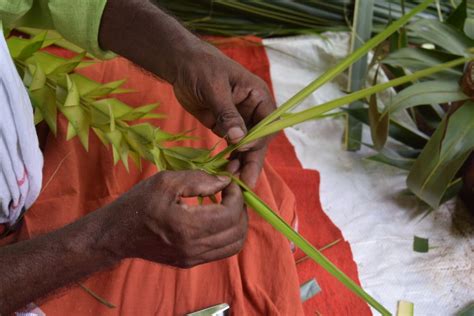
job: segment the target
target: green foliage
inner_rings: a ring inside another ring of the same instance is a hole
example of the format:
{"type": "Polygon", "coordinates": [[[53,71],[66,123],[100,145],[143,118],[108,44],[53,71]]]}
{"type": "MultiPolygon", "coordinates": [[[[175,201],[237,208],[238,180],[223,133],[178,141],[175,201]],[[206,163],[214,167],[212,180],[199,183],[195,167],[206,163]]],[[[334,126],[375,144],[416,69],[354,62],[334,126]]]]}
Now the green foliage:
{"type": "MultiPolygon", "coordinates": [[[[193,169],[200,168],[205,159],[190,156],[185,150],[172,150],[165,147],[167,142],[190,138],[186,134],[174,135],[163,131],[147,123],[131,125],[133,121],[144,119],[157,119],[165,116],[153,112],[159,104],[149,104],[134,108],[109,95],[131,91],[122,88],[125,80],[103,83],[96,82],[86,77],[74,72],[84,61],[85,53],[83,52],[70,59],[65,59],[48,53],[40,49],[55,42],[51,40],[46,44],[47,32],[41,32],[29,39],[10,37],[7,41],[11,54],[29,92],[35,111],[35,123],[46,122],[55,135],[57,131],[57,120],[58,112],[63,114],[68,120],[67,139],[78,137],[84,148],[88,151],[89,141],[89,133],[91,129],[105,145],[111,146],[115,163],[121,161],[127,169],[129,156],[140,168],[140,157],[156,162],[160,169],[193,169]]],[[[210,152],[204,149],[201,154],[205,152],[208,158],[210,152]]]]}
{"type": "Polygon", "coordinates": [[[390,75],[398,79],[406,78],[405,73],[414,73],[442,65],[448,65],[462,56],[467,58],[462,62],[454,64],[441,70],[405,83],[404,89],[395,95],[379,114],[374,95],[367,102],[367,106],[361,110],[348,109],[349,116],[369,125],[373,142],[370,146],[379,152],[368,159],[384,163],[408,171],[407,185],[411,192],[432,208],[436,208],[449,197],[453,197],[462,185],[459,172],[465,161],[474,148],[472,125],[474,118],[474,106],[470,101],[450,116],[441,106],[447,107],[454,102],[464,102],[469,99],[461,90],[459,83],[465,63],[473,59],[474,40],[463,29],[467,21],[470,3],[463,0],[445,23],[432,19],[422,19],[408,26],[408,38],[411,46],[399,45],[397,41],[390,41],[390,54],[381,61],[386,65],[390,75]],[[410,157],[383,147],[389,138],[403,144],[402,151],[414,153],[410,157]],[[429,49],[419,46],[426,43],[434,45],[434,49],[429,49]],[[403,122],[398,119],[402,113],[409,120],[403,122]]]}
{"type": "MultiPolygon", "coordinates": [[[[354,14],[354,0],[341,0],[281,1],[269,0],[247,1],[211,0],[183,0],[179,1],[171,0],[153,0],[159,5],[179,18],[189,28],[201,33],[227,36],[256,35],[264,37],[298,34],[312,34],[332,30],[350,30],[350,21],[354,14]]],[[[374,4],[373,23],[376,31],[382,31],[393,19],[398,19],[405,13],[399,0],[376,0],[374,4]]],[[[431,18],[439,16],[436,4],[432,4],[424,12],[417,14],[423,18],[431,18]]],[[[451,0],[439,0],[441,12],[446,15],[451,12],[451,0]]],[[[421,2],[416,0],[405,0],[405,7],[407,11],[416,7],[421,2]]],[[[361,4],[372,1],[361,0],[361,4]]]]}
{"type": "Polygon", "coordinates": [[[415,162],[408,176],[407,181],[408,188],[429,205],[434,208],[438,206],[448,187],[474,148],[474,102],[468,102],[450,116],[446,116],[433,135],[415,162]]]}
{"type": "MultiPolygon", "coordinates": [[[[328,112],[352,102],[369,98],[376,93],[391,87],[406,84],[462,64],[472,57],[462,57],[409,74],[385,83],[379,84],[297,113],[289,112],[302,101],[323,85],[336,77],[398,30],[412,18],[429,6],[433,0],[426,0],[374,37],[369,40],[340,63],[312,82],[258,124],[236,145],[228,147],[215,156],[211,155],[212,150],[183,147],[165,147],[166,142],[189,138],[186,134],[172,135],[147,123],[131,124],[136,119],[156,118],[157,114],[151,112],[156,105],[149,105],[133,108],[109,96],[120,91],[123,81],[101,84],[73,72],[83,63],[84,53],[68,60],[37,50],[45,45],[46,35],[40,33],[29,40],[9,38],[12,54],[28,88],[36,110],[35,121],[39,122],[43,120],[55,131],[58,110],[69,120],[67,135],[68,139],[78,136],[86,150],[88,145],[89,130],[92,130],[103,143],[112,147],[115,164],[121,160],[128,169],[128,156],[139,166],[141,158],[154,162],[160,170],[179,170],[200,169],[212,174],[223,174],[227,156],[234,150],[257,139],[305,121],[329,116],[328,112]]],[[[242,189],[246,203],[275,228],[292,241],[312,259],[357,295],[363,299],[383,315],[389,315],[388,310],[379,303],[333,264],[321,253],[286,223],[243,183],[239,179],[232,177],[233,181],[239,184],[242,189]]],[[[369,121],[380,120],[382,114],[378,112],[369,121]]],[[[399,131],[410,133],[409,129],[399,124],[399,131]]]]}

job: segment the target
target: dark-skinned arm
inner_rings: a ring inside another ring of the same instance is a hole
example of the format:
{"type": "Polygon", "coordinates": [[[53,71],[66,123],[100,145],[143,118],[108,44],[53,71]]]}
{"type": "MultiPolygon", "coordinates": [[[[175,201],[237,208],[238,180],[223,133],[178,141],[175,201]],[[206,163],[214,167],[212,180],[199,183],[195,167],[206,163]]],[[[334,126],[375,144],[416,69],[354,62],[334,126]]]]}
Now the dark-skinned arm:
{"type": "MultiPolygon", "coordinates": [[[[181,25],[178,21],[147,0],[109,0],[103,14],[99,37],[101,47],[123,56],[173,85],[175,94],[182,106],[205,126],[232,144],[237,143],[247,132],[251,128],[275,109],[275,104],[269,89],[263,80],[253,74],[234,61],[222,54],[219,50],[198,38],[181,25]]],[[[239,156],[241,168],[240,173],[241,177],[250,187],[254,187],[261,170],[269,139],[267,138],[241,148],[239,156]]]]}
{"type": "Polygon", "coordinates": [[[114,202],[63,228],[48,234],[0,248],[0,315],[8,315],[31,302],[82,279],[93,273],[110,267],[125,258],[140,258],[154,262],[184,268],[228,257],[238,252],[243,246],[247,229],[247,218],[240,189],[234,184],[229,185],[229,178],[220,179],[198,171],[183,171],[179,172],[161,172],[141,182],[114,202]],[[180,202],[182,197],[203,196],[212,195],[220,191],[224,192],[221,204],[190,206],[180,202]]]}

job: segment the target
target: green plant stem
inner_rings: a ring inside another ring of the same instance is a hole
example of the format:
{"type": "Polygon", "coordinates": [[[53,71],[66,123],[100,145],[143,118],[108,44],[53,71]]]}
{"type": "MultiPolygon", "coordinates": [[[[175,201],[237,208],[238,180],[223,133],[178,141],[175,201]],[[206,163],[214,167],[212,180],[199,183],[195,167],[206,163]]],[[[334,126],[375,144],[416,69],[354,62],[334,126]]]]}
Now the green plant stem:
{"type": "Polygon", "coordinates": [[[385,40],[405,24],[414,16],[428,7],[434,0],[426,0],[398,20],[394,22],[383,31],[369,40],[358,49],[344,59],[335,67],[330,69],[297,93],[251,129],[247,135],[237,144],[226,148],[215,156],[218,159],[225,157],[237,148],[247,143],[247,139],[251,138],[255,139],[253,134],[257,133],[270,123],[280,118],[282,114],[287,112],[299,104],[316,90],[326,83],[329,82],[344,71],[354,63],[368,53],[372,49],[385,40]]]}
{"type": "Polygon", "coordinates": [[[412,74],[397,78],[387,82],[380,84],[349,94],[345,96],[320,105],[312,107],[304,111],[287,115],[283,118],[268,125],[261,131],[248,136],[235,147],[244,145],[262,137],[267,136],[291,126],[310,120],[318,118],[321,115],[327,112],[357,100],[365,98],[373,94],[387,89],[396,86],[425,77],[434,73],[460,65],[470,61],[474,59],[473,57],[465,57],[419,71],[412,74]]]}
{"type": "Polygon", "coordinates": [[[242,189],[245,202],[249,206],[278,231],[284,235],[307,255],[333,276],[345,285],[349,289],[364,300],[383,315],[391,315],[391,313],[383,306],[351,279],[305,239],[300,235],[275,212],[258,197],[255,193],[236,177],[230,175],[233,181],[239,185],[242,189]]]}

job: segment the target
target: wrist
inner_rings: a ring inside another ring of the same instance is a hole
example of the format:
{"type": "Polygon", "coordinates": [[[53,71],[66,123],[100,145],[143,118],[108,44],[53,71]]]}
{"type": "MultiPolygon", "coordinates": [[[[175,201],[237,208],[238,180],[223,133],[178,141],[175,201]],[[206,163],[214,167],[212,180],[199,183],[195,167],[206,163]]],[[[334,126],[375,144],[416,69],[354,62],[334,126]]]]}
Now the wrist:
{"type": "Polygon", "coordinates": [[[126,58],[170,83],[174,82],[182,60],[187,53],[194,50],[202,44],[201,40],[188,31],[176,20],[162,11],[157,6],[146,0],[109,0],[103,13],[99,35],[99,41],[102,49],[111,50],[126,58]]]}
{"type": "Polygon", "coordinates": [[[111,218],[111,214],[105,209],[100,209],[91,213],[67,227],[64,232],[66,238],[62,238],[64,247],[68,253],[75,254],[86,258],[90,261],[94,261],[99,269],[116,264],[123,258],[113,251],[113,245],[117,240],[110,239],[107,233],[111,218]]]}

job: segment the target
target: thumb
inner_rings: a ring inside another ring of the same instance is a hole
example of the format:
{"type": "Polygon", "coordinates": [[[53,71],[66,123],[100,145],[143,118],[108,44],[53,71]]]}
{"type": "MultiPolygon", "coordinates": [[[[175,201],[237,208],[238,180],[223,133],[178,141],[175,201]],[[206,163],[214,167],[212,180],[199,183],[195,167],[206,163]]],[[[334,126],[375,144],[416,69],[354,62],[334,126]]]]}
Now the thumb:
{"type": "MultiPolygon", "coordinates": [[[[230,91],[226,91],[226,93],[221,94],[219,100],[213,100],[210,105],[214,114],[216,121],[212,131],[223,138],[224,136],[229,143],[234,144],[240,141],[244,137],[247,132],[244,121],[233,102],[230,91]]],[[[229,88],[225,90],[231,89],[229,88]]]]}
{"type": "Polygon", "coordinates": [[[181,171],[177,176],[180,178],[179,181],[182,186],[178,193],[183,197],[206,196],[213,195],[223,190],[230,183],[231,179],[228,177],[220,176],[216,177],[205,172],[196,170],[191,171],[181,171]]]}

